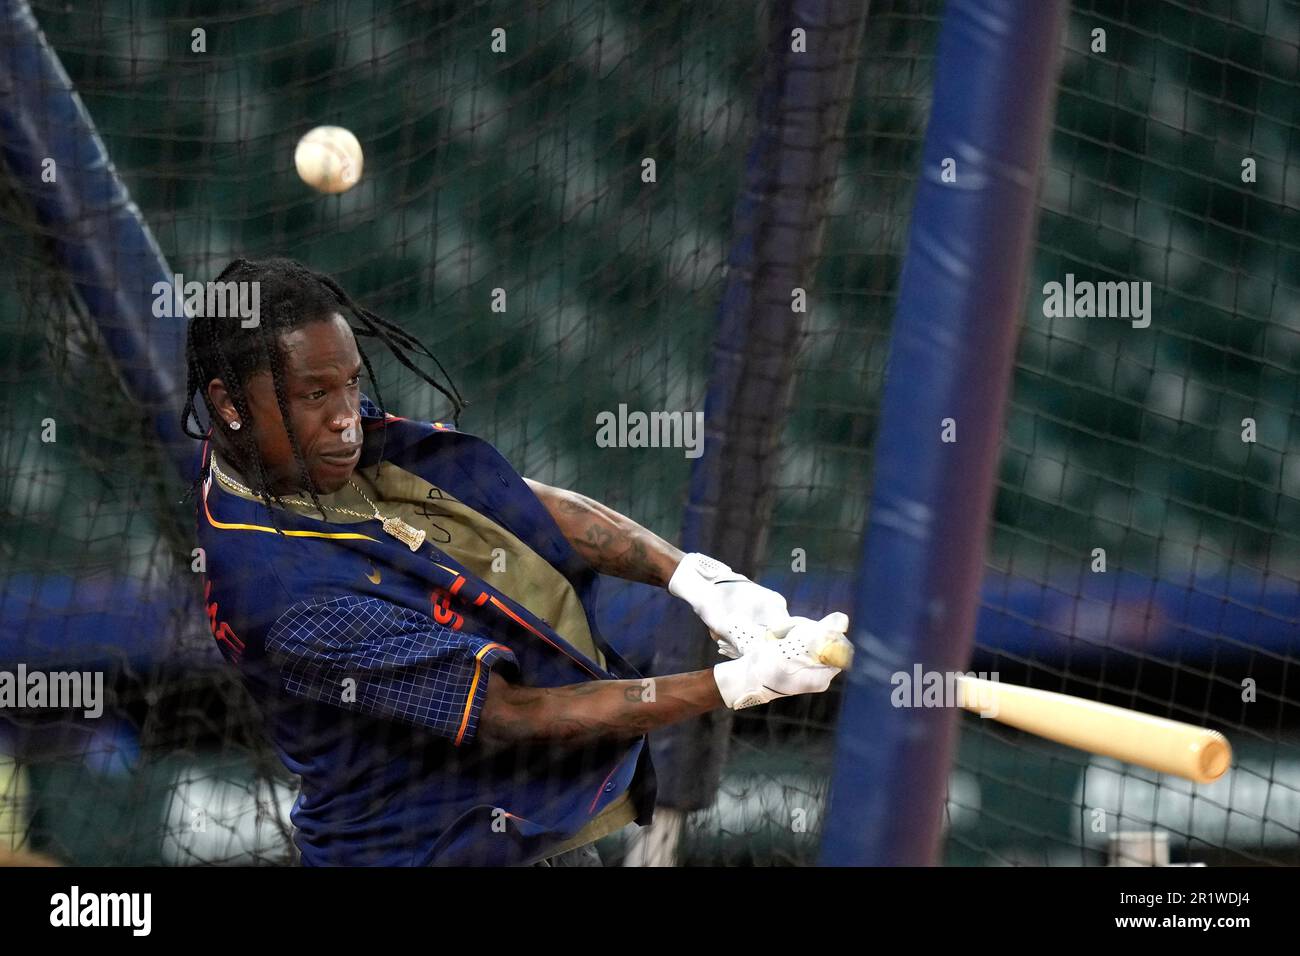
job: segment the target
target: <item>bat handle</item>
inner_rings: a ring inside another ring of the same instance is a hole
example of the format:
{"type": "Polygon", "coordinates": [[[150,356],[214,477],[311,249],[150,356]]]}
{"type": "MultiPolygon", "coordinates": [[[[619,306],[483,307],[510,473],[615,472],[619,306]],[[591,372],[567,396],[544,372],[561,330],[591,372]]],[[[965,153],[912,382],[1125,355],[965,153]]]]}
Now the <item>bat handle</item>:
{"type": "Polygon", "coordinates": [[[853,645],[846,638],[837,636],[823,642],[817,652],[816,657],[820,663],[842,669],[850,668],[853,658],[853,645]]]}
{"type": "MultiPolygon", "coordinates": [[[[852,662],[854,649],[852,644],[840,631],[831,631],[832,636],[823,638],[811,655],[821,664],[843,669],[850,667],[852,662]]],[[[784,635],[784,631],[778,635],[769,630],[767,634],[769,639],[784,635]]]]}
{"type": "MultiPolygon", "coordinates": [[[[843,636],[837,633],[834,637],[825,638],[813,652],[812,656],[821,664],[844,669],[851,665],[854,651],[852,644],[843,636]]],[[[761,636],[757,629],[746,628],[752,637],[761,637],[766,640],[778,640],[784,637],[785,629],[779,632],[766,628],[761,629],[761,636]]],[[[716,633],[710,632],[715,640],[721,639],[716,633]]]]}

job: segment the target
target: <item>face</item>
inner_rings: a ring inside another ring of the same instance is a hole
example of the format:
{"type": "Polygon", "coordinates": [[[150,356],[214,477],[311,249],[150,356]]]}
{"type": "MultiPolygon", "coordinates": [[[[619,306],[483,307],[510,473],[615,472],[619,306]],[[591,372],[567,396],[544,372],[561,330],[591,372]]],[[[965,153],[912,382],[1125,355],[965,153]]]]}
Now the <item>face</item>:
{"type": "MultiPolygon", "coordinates": [[[[363,367],[352,331],[341,315],[333,314],[328,320],[313,322],[280,336],[279,342],[284,354],[284,387],[290,422],[308,471],[319,492],[329,494],[346,485],[358,461],[362,444],[359,379],[363,367]]],[[[276,398],[272,376],[269,370],[252,375],[244,388],[252,417],[253,435],[276,493],[289,495],[303,487],[291,445],[276,398]]],[[[209,385],[209,395],[226,424],[240,419],[223,381],[215,378],[209,385]]]]}

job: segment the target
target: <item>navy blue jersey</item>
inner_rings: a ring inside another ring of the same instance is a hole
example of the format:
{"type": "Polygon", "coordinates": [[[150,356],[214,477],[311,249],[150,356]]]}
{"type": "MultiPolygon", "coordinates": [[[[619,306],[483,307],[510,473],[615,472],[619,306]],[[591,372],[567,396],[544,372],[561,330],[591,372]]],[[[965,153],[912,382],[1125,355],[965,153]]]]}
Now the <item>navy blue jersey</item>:
{"type": "MultiPolygon", "coordinates": [[[[416,552],[383,532],[379,521],[336,524],[277,508],[278,533],[267,506],[230,493],[209,474],[198,503],[198,539],[206,554],[205,604],[214,639],[254,696],[285,766],[302,780],[291,818],[304,865],[502,865],[534,862],[572,837],[624,792],[630,792],[642,826],[649,822],[654,802],[654,776],[644,738],[573,748],[534,746],[488,752],[474,744],[491,668],[530,686],[558,686],[591,680],[641,677],[599,634],[594,613],[597,575],[572,548],[526,483],[489,443],[445,425],[385,416],[363,395],[364,445],[358,468],[383,460],[422,477],[510,531],[568,579],[580,599],[605,668],[570,645],[545,622],[426,541],[416,552]]],[[[205,466],[212,449],[205,441],[199,459],[205,466]]]]}

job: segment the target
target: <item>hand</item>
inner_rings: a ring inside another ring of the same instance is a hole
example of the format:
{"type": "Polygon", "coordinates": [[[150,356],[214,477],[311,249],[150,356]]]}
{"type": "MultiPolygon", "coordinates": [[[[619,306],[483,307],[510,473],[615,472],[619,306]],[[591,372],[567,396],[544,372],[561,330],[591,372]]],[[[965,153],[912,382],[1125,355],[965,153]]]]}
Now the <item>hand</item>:
{"type": "Polygon", "coordinates": [[[714,666],[714,674],[721,696],[729,708],[738,709],[768,702],[779,697],[825,691],[840,669],[819,663],[816,655],[824,643],[847,633],[848,617],[841,612],[835,612],[818,621],[805,618],[790,618],[788,627],[783,627],[778,636],[772,637],[738,628],[729,636],[739,657],[714,666]]]}
{"type": "MultiPolygon", "coordinates": [[[[790,620],[786,599],[778,593],[763,587],[718,561],[700,553],[690,553],[683,558],[667,584],[669,592],[686,601],[714,635],[718,639],[738,628],[764,634],[767,630],[780,627],[790,620]]],[[[738,656],[727,652],[726,644],[720,644],[719,652],[726,656],[738,656]]]]}

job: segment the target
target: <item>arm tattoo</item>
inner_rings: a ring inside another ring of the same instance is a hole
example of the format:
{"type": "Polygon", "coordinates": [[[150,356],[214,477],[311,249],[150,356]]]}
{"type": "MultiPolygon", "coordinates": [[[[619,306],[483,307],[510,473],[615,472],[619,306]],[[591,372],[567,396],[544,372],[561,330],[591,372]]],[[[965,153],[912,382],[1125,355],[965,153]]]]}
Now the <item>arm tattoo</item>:
{"type": "Polygon", "coordinates": [[[479,737],[486,746],[553,743],[569,746],[587,745],[603,739],[634,739],[658,728],[704,713],[724,705],[711,670],[655,678],[657,693],[648,699],[642,694],[644,682],[637,680],[598,680],[551,688],[497,686],[501,696],[495,699],[491,690],[480,724],[479,737]]]}
{"type": "Polygon", "coordinates": [[[529,481],[530,486],[550,513],[571,545],[599,572],[664,587],[682,557],[680,550],[625,516],[583,495],[529,481]]]}

